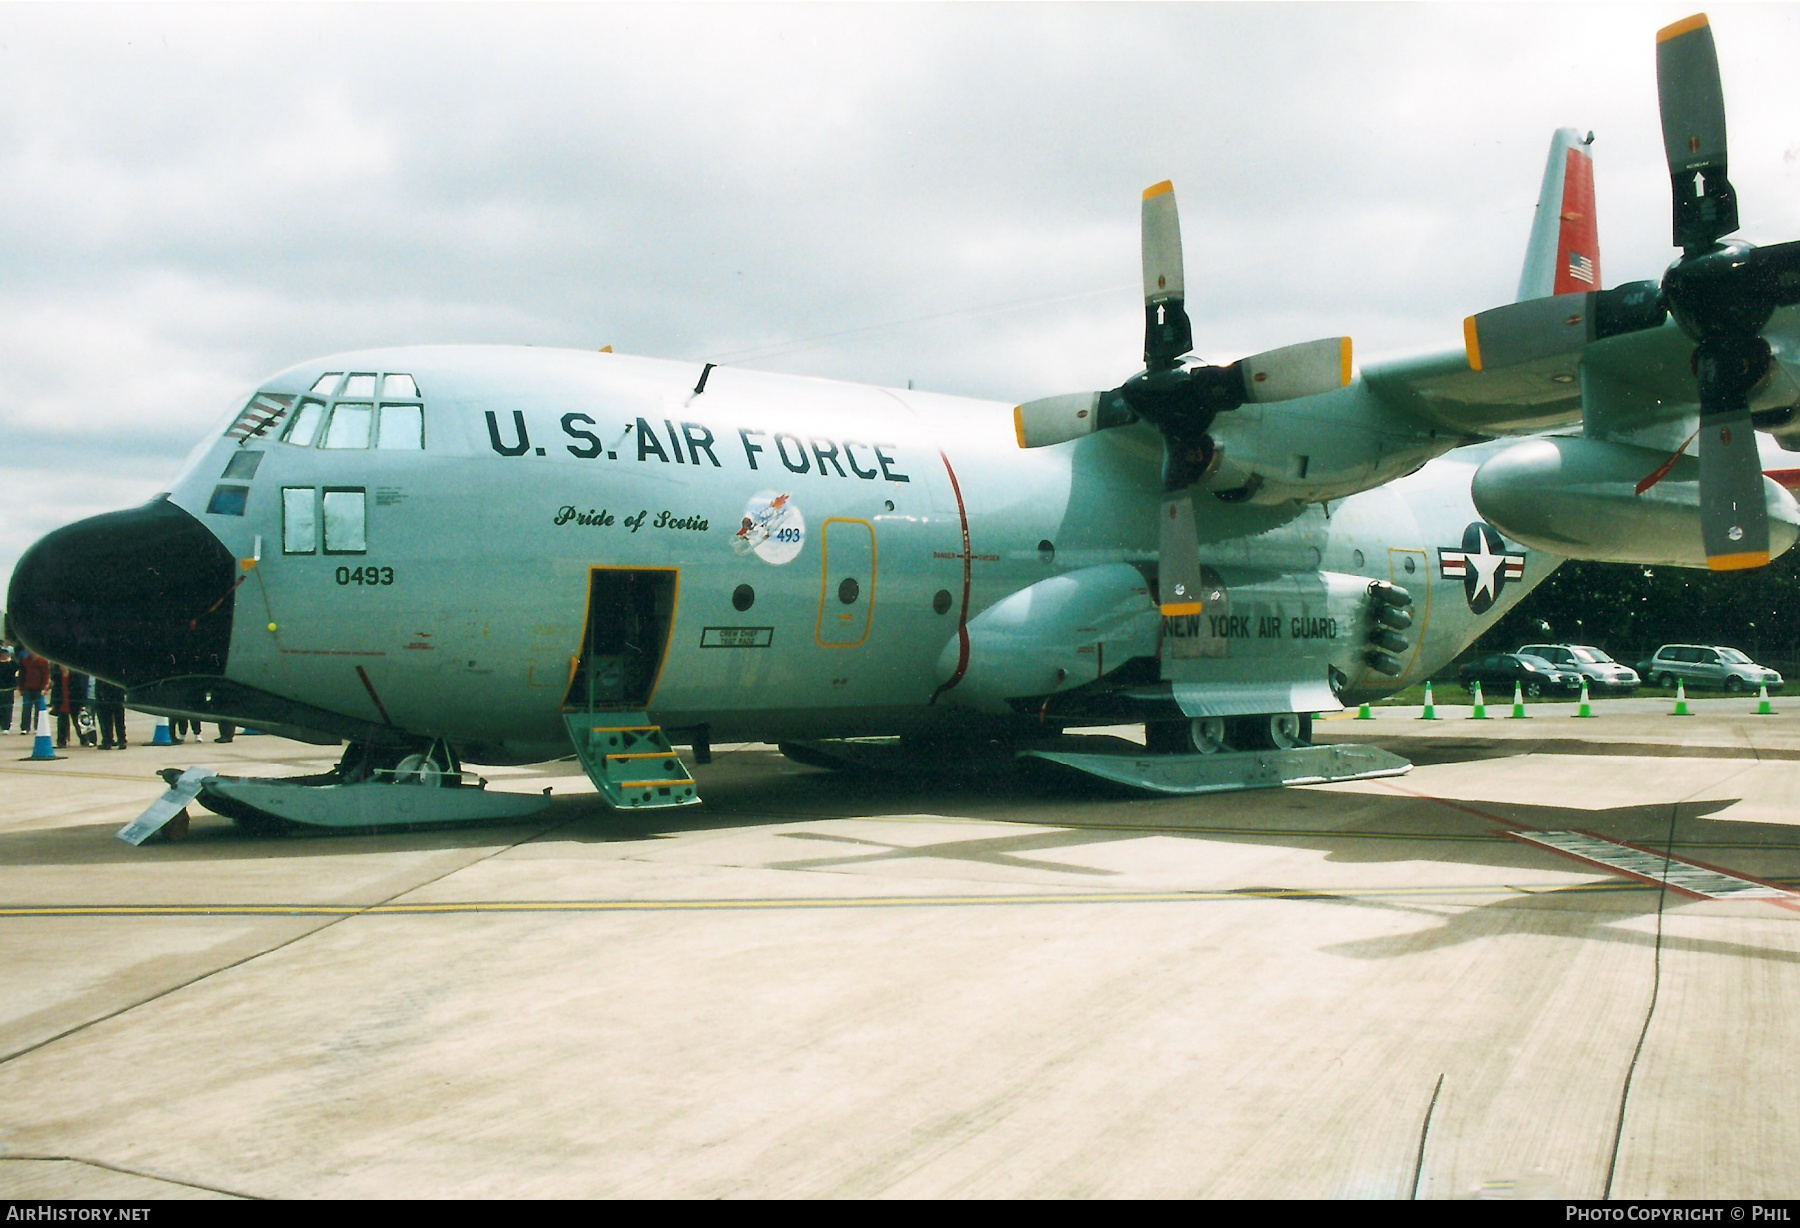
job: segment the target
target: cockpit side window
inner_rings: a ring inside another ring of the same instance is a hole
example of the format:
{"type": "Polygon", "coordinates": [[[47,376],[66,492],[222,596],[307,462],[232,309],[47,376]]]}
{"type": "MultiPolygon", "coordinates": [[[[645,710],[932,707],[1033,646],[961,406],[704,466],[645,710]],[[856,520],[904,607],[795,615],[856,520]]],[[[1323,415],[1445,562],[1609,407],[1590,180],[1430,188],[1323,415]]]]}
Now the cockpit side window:
{"type": "Polygon", "coordinates": [[[325,488],[322,500],[325,554],[366,553],[366,496],[363,488],[325,488]]]}
{"type": "Polygon", "coordinates": [[[372,373],[353,373],[348,376],[340,396],[353,398],[374,398],[376,389],[376,375],[372,373]]]}
{"type": "Polygon", "coordinates": [[[388,399],[415,399],[421,397],[412,375],[407,374],[391,373],[385,376],[382,385],[381,397],[388,399]]]}
{"type": "Polygon", "coordinates": [[[328,449],[360,449],[369,447],[373,407],[366,403],[340,402],[335,405],[321,446],[328,449]]]}
{"type": "Polygon", "coordinates": [[[335,390],[342,376],[342,372],[328,372],[318,379],[309,391],[323,397],[330,397],[335,390]]]}
{"type": "Polygon", "coordinates": [[[424,445],[423,407],[416,404],[384,404],[380,406],[377,440],[377,447],[382,450],[421,450],[424,445]]]}
{"type": "Polygon", "coordinates": [[[303,397],[284,437],[284,442],[299,447],[306,447],[314,443],[326,407],[322,401],[303,397]]]}

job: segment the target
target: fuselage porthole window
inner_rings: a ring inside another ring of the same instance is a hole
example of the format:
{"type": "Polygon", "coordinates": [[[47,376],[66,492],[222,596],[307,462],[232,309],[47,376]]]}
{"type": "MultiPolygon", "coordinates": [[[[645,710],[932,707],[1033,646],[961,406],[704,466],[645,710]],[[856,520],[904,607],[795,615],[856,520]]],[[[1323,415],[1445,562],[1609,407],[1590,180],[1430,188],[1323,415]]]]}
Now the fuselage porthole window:
{"type": "Polygon", "coordinates": [[[316,493],[313,487],[282,487],[283,529],[283,550],[285,554],[315,554],[318,547],[316,493]]]}
{"type": "Polygon", "coordinates": [[[374,398],[376,389],[376,375],[372,373],[352,373],[348,377],[339,395],[346,398],[374,398]]]}
{"type": "Polygon", "coordinates": [[[312,446],[325,412],[324,402],[303,397],[283,438],[284,442],[299,447],[312,446]]]}
{"type": "Polygon", "coordinates": [[[367,551],[366,517],[366,496],[363,488],[328,488],[323,492],[324,553],[329,554],[361,554],[367,551]]]}
{"type": "Polygon", "coordinates": [[[415,404],[383,404],[380,407],[376,447],[381,450],[422,450],[424,446],[424,423],[422,406],[415,404]]]}
{"type": "Polygon", "coordinates": [[[342,372],[328,372],[318,379],[309,391],[319,396],[330,397],[335,391],[342,376],[342,372]]]}
{"type": "Polygon", "coordinates": [[[328,449],[366,449],[370,443],[373,406],[367,403],[339,402],[333,408],[321,447],[328,449]]]}

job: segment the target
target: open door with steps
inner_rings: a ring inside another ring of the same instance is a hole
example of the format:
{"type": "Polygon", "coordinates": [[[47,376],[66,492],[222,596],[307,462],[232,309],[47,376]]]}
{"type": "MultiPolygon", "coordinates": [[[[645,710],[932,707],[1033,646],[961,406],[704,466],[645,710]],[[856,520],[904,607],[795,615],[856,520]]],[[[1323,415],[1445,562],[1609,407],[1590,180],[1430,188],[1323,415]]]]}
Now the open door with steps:
{"type": "Polygon", "coordinates": [[[585,771],[608,804],[616,809],[651,808],[694,804],[700,801],[692,775],[660,728],[649,723],[646,714],[665,658],[678,600],[679,574],[675,568],[593,567],[590,571],[590,590],[582,653],[573,663],[564,714],[572,742],[585,771]]]}

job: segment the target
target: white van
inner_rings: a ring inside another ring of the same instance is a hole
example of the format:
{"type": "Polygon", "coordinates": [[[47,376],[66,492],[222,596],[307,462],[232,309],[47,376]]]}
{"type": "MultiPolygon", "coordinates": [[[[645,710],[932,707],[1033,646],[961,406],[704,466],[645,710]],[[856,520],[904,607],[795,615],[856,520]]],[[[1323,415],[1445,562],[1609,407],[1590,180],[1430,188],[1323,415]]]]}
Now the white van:
{"type": "Polygon", "coordinates": [[[1741,651],[1729,647],[1683,644],[1662,645],[1648,662],[1647,674],[1655,685],[1673,688],[1678,680],[1691,687],[1719,687],[1732,692],[1753,691],[1763,684],[1776,691],[1784,684],[1778,671],[1757,664],[1741,651]]]}
{"type": "Polygon", "coordinates": [[[1521,647],[1517,652],[1542,657],[1564,672],[1579,674],[1587,679],[1591,692],[1627,693],[1636,689],[1642,684],[1638,672],[1617,662],[1602,650],[1592,646],[1535,644],[1521,647]]]}

